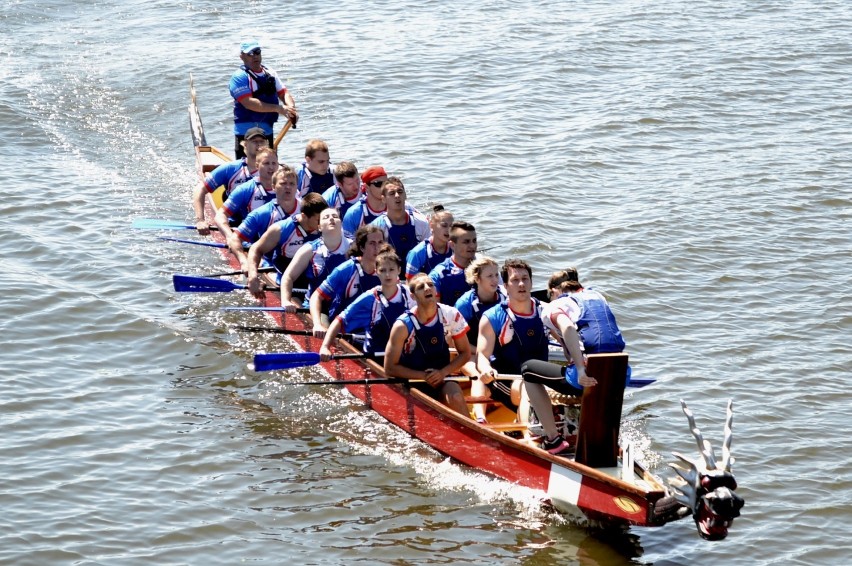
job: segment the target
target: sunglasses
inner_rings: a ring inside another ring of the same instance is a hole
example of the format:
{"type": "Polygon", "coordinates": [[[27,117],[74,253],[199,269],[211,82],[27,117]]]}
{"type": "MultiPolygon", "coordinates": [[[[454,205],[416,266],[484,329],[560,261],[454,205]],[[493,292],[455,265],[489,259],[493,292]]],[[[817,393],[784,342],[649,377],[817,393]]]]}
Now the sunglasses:
{"type": "Polygon", "coordinates": [[[247,53],[247,55],[256,56],[254,55],[259,55],[261,54],[261,50],[260,48],[256,48],[247,53]]]}
{"type": "Polygon", "coordinates": [[[366,183],[370,186],[376,187],[380,187],[383,185],[384,181],[373,181],[368,183],[366,183]]]}

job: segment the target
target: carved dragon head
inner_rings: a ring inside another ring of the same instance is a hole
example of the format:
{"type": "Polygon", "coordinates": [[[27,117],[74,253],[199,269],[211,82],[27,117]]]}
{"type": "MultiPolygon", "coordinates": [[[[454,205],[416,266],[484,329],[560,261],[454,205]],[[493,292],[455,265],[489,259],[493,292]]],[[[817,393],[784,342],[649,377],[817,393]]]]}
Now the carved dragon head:
{"type": "Polygon", "coordinates": [[[669,464],[680,477],[668,480],[675,499],[690,509],[700,535],[707,540],[721,540],[726,537],[733,519],[739,516],[745,501],[734,492],[737,484],[731,470],[734,460],[731,456],[732,426],[733,415],[732,401],[728,402],[722,449],[722,463],[717,465],[716,457],[710,442],[704,439],[695,422],[694,415],[683,400],[681,400],[682,409],[688,420],[691,431],[698,445],[700,458],[690,459],[677,452],[672,454],[681,461],[669,464]]]}

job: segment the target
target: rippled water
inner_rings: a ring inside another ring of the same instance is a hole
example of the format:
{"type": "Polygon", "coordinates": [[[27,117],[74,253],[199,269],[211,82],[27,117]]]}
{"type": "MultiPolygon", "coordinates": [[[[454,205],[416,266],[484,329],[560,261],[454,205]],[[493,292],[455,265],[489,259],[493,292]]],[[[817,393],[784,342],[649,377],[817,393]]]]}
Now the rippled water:
{"type": "Polygon", "coordinates": [[[489,2],[472,6],[445,2],[328,3],[109,1],[81,3],[9,1],[0,8],[0,143],[6,199],[0,207],[3,349],[0,358],[0,564],[283,562],[321,563],[834,564],[849,558],[852,480],[848,471],[852,304],[849,80],[852,11],[846,2],[489,2]],[[188,73],[194,73],[209,142],[228,150],[232,145],[227,79],[237,64],[237,45],[247,34],[260,37],[266,61],[294,91],[303,118],[281,147],[282,160],[295,165],[308,138],[323,137],[335,160],[352,159],[362,166],[378,163],[403,176],[415,203],[438,201],[473,223],[493,257],[522,256],[533,263],[539,287],[552,269],[577,264],[585,282],[606,292],[617,312],[636,372],[661,382],[626,399],[624,430],[661,475],[671,450],[695,451],[677,399],[688,399],[708,437],[720,441],[726,399],[735,399],[735,470],[747,505],[725,543],[704,543],[689,521],[624,534],[602,533],[555,518],[540,505],[540,496],[453,464],[390,426],[338,389],[298,389],[244,368],[253,351],[286,348],[286,339],[229,333],[229,324],[264,322],[262,316],[219,313],[218,306],[252,303],[243,294],[180,296],[171,291],[170,274],[220,271],[222,259],[209,249],[167,243],[129,227],[133,217],[190,218],[189,196],[196,179],[186,116],[188,73]]]}

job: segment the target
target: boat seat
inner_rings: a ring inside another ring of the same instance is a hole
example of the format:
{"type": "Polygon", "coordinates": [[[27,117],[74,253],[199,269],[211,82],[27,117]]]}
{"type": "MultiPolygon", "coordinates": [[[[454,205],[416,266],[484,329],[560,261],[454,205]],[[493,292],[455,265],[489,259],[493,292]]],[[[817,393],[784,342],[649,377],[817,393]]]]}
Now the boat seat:
{"type": "Polygon", "coordinates": [[[478,397],[470,396],[466,396],[464,401],[468,404],[482,404],[495,405],[502,404],[498,401],[489,397],[480,396],[478,397]]]}
{"type": "Polygon", "coordinates": [[[525,423],[502,423],[498,424],[486,423],[482,423],[480,426],[496,431],[503,432],[507,431],[520,430],[527,430],[529,424],[525,423]]]}

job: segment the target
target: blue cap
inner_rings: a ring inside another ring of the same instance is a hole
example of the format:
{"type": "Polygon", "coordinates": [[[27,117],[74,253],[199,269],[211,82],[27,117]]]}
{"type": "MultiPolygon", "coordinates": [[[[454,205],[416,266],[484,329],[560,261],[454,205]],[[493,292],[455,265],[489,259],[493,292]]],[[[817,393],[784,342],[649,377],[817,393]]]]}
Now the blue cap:
{"type": "Polygon", "coordinates": [[[255,49],[260,49],[261,47],[256,40],[251,40],[253,41],[248,41],[241,43],[240,48],[242,54],[247,54],[255,49]]]}

